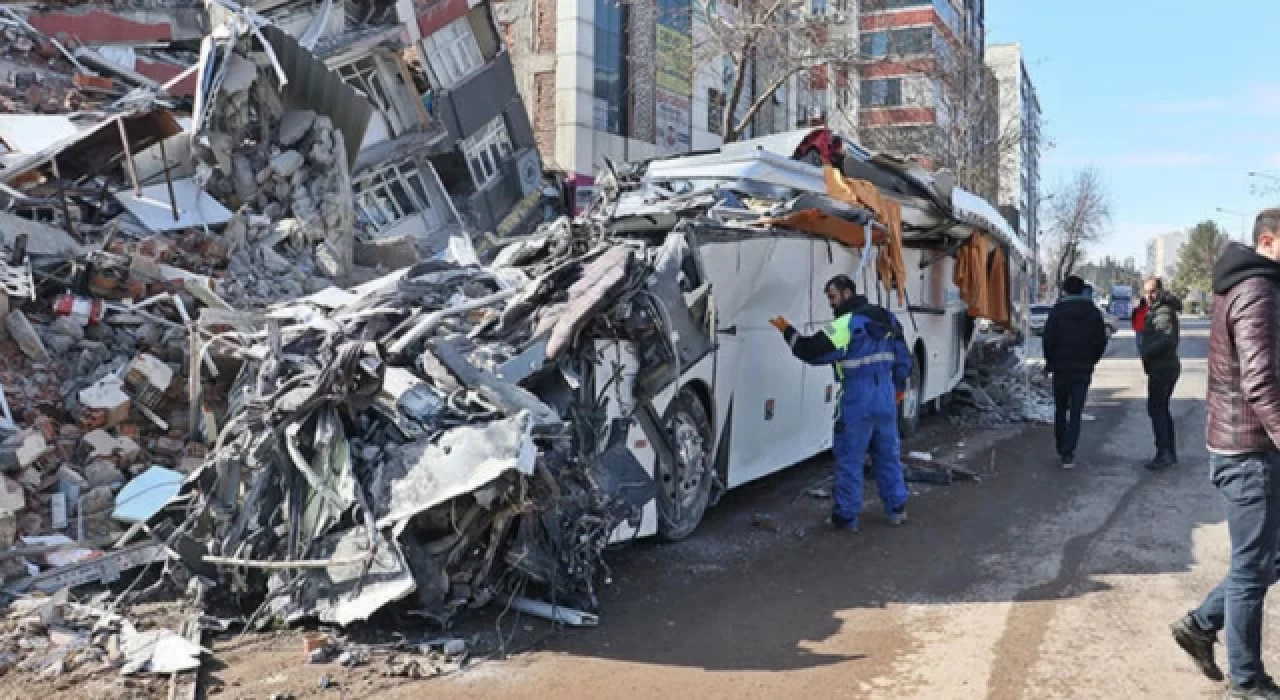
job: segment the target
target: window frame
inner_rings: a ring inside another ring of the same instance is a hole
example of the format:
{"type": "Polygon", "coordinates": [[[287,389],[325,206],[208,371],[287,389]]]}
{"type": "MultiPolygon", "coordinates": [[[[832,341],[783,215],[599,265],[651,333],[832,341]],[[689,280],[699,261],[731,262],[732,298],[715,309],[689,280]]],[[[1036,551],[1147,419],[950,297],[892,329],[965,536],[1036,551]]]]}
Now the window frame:
{"type": "Polygon", "coordinates": [[[462,140],[462,151],[477,191],[483,189],[491,184],[501,176],[502,163],[514,155],[514,147],[503,116],[499,115],[474,133],[462,140]]]}
{"type": "Polygon", "coordinates": [[[902,81],[901,77],[865,79],[860,81],[859,90],[859,107],[866,109],[896,108],[904,106],[902,81]],[[876,92],[873,88],[877,85],[886,85],[886,92],[882,102],[878,102],[874,99],[876,92]],[[897,101],[889,99],[895,94],[894,86],[896,86],[897,101]]]}
{"type": "Polygon", "coordinates": [[[466,14],[421,40],[427,62],[432,70],[435,86],[443,90],[449,90],[464,82],[470,77],[484,68],[486,63],[466,14]]]}
{"type": "Polygon", "coordinates": [[[408,161],[391,165],[359,175],[353,182],[354,206],[358,221],[370,227],[376,234],[389,229],[413,215],[429,214],[434,210],[421,170],[408,161]]]}

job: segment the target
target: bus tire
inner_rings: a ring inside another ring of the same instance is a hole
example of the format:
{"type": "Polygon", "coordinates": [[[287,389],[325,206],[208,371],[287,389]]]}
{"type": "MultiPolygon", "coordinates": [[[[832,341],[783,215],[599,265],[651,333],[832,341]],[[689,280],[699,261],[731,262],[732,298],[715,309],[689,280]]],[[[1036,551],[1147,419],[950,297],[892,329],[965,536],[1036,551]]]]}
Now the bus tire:
{"type": "Polygon", "coordinates": [[[714,477],[712,448],[713,444],[713,429],[705,407],[691,388],[684,387],[666,410],[664,421],[678,464],[672,465],[659,458],[655,475],[657,483],[658,535],[667,542],[681,540],[692,534],[700,522],[708,506],[714,477]]]}
{"type": "Polygon", "coordinates": [[[916,357],[909,377],[903,401],[899,406],[899,427],[900,437],[907,438],[914,434],[918,429],[920,420],[921,404],[920,399],[922,387],[922,381],[921,364],[918,357],[916,357]]]}

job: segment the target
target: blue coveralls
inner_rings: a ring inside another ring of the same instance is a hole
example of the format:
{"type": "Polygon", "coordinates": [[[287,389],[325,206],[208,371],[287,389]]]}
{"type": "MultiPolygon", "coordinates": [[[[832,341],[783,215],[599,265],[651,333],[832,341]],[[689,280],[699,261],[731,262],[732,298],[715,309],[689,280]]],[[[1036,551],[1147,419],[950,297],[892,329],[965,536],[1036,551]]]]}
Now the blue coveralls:
{"type": "Polygon", "coordinates": [[[902,510],[908,498],[900,456],[900,442],[897,422],[896,393],[904,389],[911,370],[912,357],[901,337],[900,327],[886,328],[867,316],[852,313],[840,316],[824,331],[836,350],[815,360],[812,364],[831,364],[842,387],[837,406],[833,447],[835,463],[834,515],[839,525],[856,525],[863,503],[863,462],[869,450],[881,501],[887,513],[902,510]]]}

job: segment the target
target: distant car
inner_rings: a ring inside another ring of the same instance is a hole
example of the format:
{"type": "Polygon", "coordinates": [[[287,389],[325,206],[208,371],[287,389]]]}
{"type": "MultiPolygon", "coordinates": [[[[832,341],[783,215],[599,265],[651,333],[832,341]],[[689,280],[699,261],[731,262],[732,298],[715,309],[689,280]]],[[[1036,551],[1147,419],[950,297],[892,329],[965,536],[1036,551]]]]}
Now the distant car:
{"type": "Polygon", "coordinates": [[[1048,316],[1054,305],[1046,304],[1036,304],[1031,306],[1030,310],[1029,323],[1031,331],[1034,335],[1043,335],[1048,316]]]}

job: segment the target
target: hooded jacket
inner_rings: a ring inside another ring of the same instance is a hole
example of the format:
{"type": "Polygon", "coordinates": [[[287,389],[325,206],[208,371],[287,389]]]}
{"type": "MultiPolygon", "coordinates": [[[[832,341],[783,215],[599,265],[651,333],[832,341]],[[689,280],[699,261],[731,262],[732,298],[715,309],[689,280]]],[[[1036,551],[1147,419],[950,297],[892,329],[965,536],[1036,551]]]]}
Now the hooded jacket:
{"type": "Polygon", "coordinates": [[[1150,374],[1154,371],[1168,370],[1180,368],[1178,349],[1180,341],[1180,325],[1178,315],[1182,310],[1182,301],[1165,290],[1151,304],[1144,323],[1141,350],[1141,357],[1145,371],[1150,374]]]}
{"type": "Polygon", "coordinates": [[[1043,350],[1047,368],[1050,372],[1064,374],[1091,374],[1095,366],[1104,355],[1107,345],[1106,327],[1099,310],[1092,300],[1085,296],[1067,296],[1058,301],[1048,315],[1043,335],[1043,350]]]}
{"type": "Polygon", "coordinates": [[[1210,451],[1227,454],[1240,454],[1275,450],[1280,443],[1280,265],[1260,255],[1244,245],[1232,243],[1215,264],[1212,277],[1214,296],[1208,367],[1207,442],[1210,451]]]}

